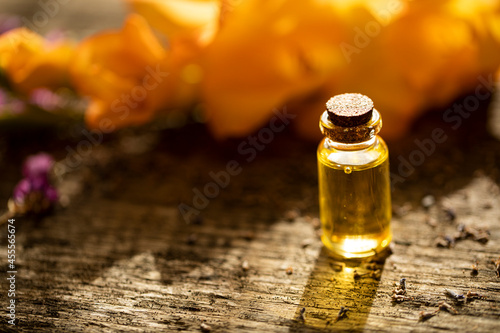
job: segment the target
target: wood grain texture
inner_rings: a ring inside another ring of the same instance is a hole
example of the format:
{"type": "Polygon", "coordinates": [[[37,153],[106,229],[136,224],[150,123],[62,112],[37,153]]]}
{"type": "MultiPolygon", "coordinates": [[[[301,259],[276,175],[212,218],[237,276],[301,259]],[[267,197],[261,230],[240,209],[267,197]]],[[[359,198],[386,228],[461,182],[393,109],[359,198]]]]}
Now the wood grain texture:
{"type": "MultiPolygon", "coordinates": [[[[407,139],[390,144],[392,173],[397,174],[401,161],[418,148],[413,140],[429,138],[433,128],[443,128],[448,138],[401,182],[396,183],[393,193],[394,215],[392,223],[394,234],[393,254],[380,265],[382,272],[379,281],[368,277],[355,280],[353,271],[367,272],[366,263],[350,262],[340,271],[319,240],[317,226],[318,207],[315,145],[302,143],[288,133],[281,133],[251,162],[237,152],[238,142],[215,143],[200,125],[191,125],[179,130],[125,131],[109,137],[76,162],[66,155],[66,145],[75,148],[84,137],[60,141],[57,134],[46,132],[18,132],[0,137],[0,202],[6,202],[20,176],[20,164],[26,155],[44,150],[52,153],[62,162],[57,185],[67,206],[40,220],[22,217],[16,218],[17,262],[17,326],[7,325],[6,228],[0,229],[0,307],[0,332],[49,332],[176,331],[199,332],[319,332],[342,331],[391,332],[495,332],[500,330],[500,280],[491,261],[500,257],[500,205],[499,190],[500,140],[486,134],[486,103],[456,131],[442,121],[442,114],[436,112],[418,121],[407,139]],[[177,211],[180,202],[192,205],[195,188],[200,190],[211,181],[210,172],[223,171],[230,160],[237,160],[243,169],[201,212],[200,224],[187,224],[177,211]],[[438,236],[454,234],[460,224],[488,228],[491,238],[486,245],[470,240],[458,241],[454,248],[436,248],[435,241],[438,236]],[[488,297],[459,304],[445,294],[445,287],[463,293],[472,289],[488,297]],[[457,309],[457,315],[443,311],[423,322],[419,321],[419,312],[436,310],[439,301],[447,301],[457,309]],[[407,278],[407,293],[411,300],[396,304],[391,298],[395,282],[407,278]],[[436,197],[436,204],[428,209],[421,207],[421,199],[429,193],[436,197]],[[350,308],[346,317],[335,321],[341,306],[350,308]],[[454,209],[456,220],[449,221],[444,208],[454,209]],[[478,260],[479,275],[471,276],[471,265],[478,260]]],[[[85,2],[90,21],[74,19],[83,3],[74,1],[60,12],[49,27],[67,28],[78,22],[77,35],[85,35],[103,27],[103,21],[93,23],[91,18],[116,13],[106,24],[119,27],[124,10],[115,3],[96,8],[85,2]]],[[[32,15],[38,8],[2,0],[3,8],[27,16],[32,15]]],[[[487,125],[498,128],[499,122],[487,125]]]]}
{"type": "MultiPolygon", "coordinates": [[[[464,330],[478,332],[492,332],[499,328],[500,281],[491,262],[500,255],[499,190],[495,173],[499,145],[495,139],[482,138],[478,149],[443,147],[403,184],[398,184],[393,193],[395,210],[393,254],[383,262],[380,281],[367,277],[355,281],[352,271],[367,272],[366,263],[348,262],[342,271],[336,271],[335,261],[321,245],[317,229],[316,164],[313,145],[303,144],[284,132],[250,164],[237,154],[233,145],[224,146],[196,136],[196,127],[170,132],[120,134],[94,149],[76,168],[67,168],[60,176],[58,186],[69,205],[38,221],[26,218],[17,218],[18,274],[17,330],[26,331],[201,331],[203,322],[214,331],[276,331],[307,332],[344,330],[355,331],[427,331],[464,330]],[[176,206],[181,202],[191,204],[195,188],[202,189],[211,179],[210,172],[220,172],[231,159],[239,161],[242,170],[201,213],[200,224],[186,224],[176,206]],[[453,234],[460,223],[489,229],[491,236],[487,245],[468,240],[458,241],[454,248],[436,248],[435,239],[441,234],[453,234]],[[488,297],[458,304],[444,294],[445,287],[463,293],[472,289],[488,297]],[[432,311],[443,299],[457,308],[458,316],[442,311],[426,322],[419,322],[419,311],[432,311]],[[394,303],[391,298],[394,282],[407,278],[409,301],[394,303]],[[435,195],[437,203],[428,209],[421,207],[420,200],[427,193],[435,195]],[[133,154],[123,142],[145,145],[140,154],[133,154]],[[347,317],[336,321],[340,306],[349,307],[347,317]],[[452,208],[457,216],[453,222],[447,219],[444,207],[452,208]],[[478,260],[480,274],[471,277],[471,265],[478,260]],[[461,157],[454,162],[452,155],[471,154],[467,162],[461,157]],[[430,217],[436,220],[435,226],[425,223],[430,217]],[[446,172],[440,172],[439,165],[447,165],[446,172]],[[178,149],[181,141],[187,150],[178,149]],[[305,307],[304,320],[299,312],[305,307]],[[294,150],[282,149],[293,145],[294,150]]],[[[6,324],[6,312],[1,317],[1,330],[15,331],[6,324]]],[[[6,253],[6,231],[1,229],[2,253],[6,253]]],[[[15,179],[16,172],[4,162],[4,167],[15,179]]],[[[1,292],[0,303],[7,304],[6,292],[1,292]]],[[[5,187],[1,195],[5,200],[9,194],[5,187]]],[[[2,290],[6,290],[6,279],[1,279],[2,290]]]]}

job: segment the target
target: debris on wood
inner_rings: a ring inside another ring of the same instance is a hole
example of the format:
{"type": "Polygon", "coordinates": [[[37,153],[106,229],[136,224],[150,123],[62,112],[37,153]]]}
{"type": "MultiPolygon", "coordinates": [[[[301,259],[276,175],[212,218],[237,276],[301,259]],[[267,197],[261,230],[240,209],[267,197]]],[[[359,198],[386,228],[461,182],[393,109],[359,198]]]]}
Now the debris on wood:
{"type": "Polygon", "coordinates": [[[438,311],[436,310],[432,311],[421,311],[419,315],[419,322],[422,322],[427,320],[431,318],[436,315],[438,311]]]}
{"type": "Polygon", "coordinates": [[[500,277],[500,255],[499,258],[495,261],[496,260],[492,260],[492,262],[495,266],[497,277],[500,277]]]}
{"type": "Polygon", "coordinates": [[[379,280],[381,278],[382,272],[380,269],[378,269],[374,271],[370,271],[369,274],[370,277],[376,280],[379,280]]]}
{"type": "Polygon", "coordinates": [[[399,284],[399,288],[402,289],[406,291],[406,278],[401,278],[399,284]]]}
{"type": "Polygon", "coordinates": [[[248,262],[249,261],[245,260],[242,262],[242,266],[241,266],[243,271],[245,271],[245,272],[249,270],[250,267],[248,262]]]}
{"type": "Polygon", "coordinates": [[[211,332],[212,329],[210,325],[209,327],[209,325],[205,323],[201,323],[200,327],[201,331],[207,333],[207,332],[211,332]]]}
{"type": "Polygon", "coordinates": [[[476,259],[476,261],[472,266],[472,270],[470,274],[473,276],[477,276],[478,274],[478,262],[476,259]]]}
{"type": "Polygon", "coordinates": [[[286,211],[284,215],[285,219],[286,220],[290,222],[294,221],[294,220],[300,216],[300,211],[297,209],[292,209],[287,211],[286,211]]]}
{"type": "Polygon", "coordinates": [[[448,220],[449,221],[454,221],[456,218],[456,214],[454,210],[454,209],[448,207],[444,209],[444,213],[445,213],[448,220]]]}
{"type": "Polygon", "coordinates": [[[345,263],[343,262],[336,261],[333,261],[329,262],[330,267],[336,272],[340,272],[344,269],[345,265],[345,263]]]}
{"type": "Polygon", "coordinates": [[[409,246],[411,246],[413,243],[411,241],[403,240],[394,240],[394,243],[398,245],[409,246]]]}
{"type": "Polygon", "coordinates": [[[404,295],[393,294],[392,296],[392,300],[396,302],[401,302],[411,300],[413,300],[413,297],[408,296],[404,295]]]}
{"type": "Polygon", "coordinates": [[[393,290],[393,294],[398,295],[406,295],[406,278],[401,278],[399,282],[395,282],[394,284],[396,288],[393,290]]]}
{"type": "Polygon", "coordinates": [[[406,293],[406,291],[401,289],[396,288],[396,289],[393,290],[393,294],[398,295],[405,295],[406,293]]]}
{"type": "Polygon", "coordinates": [[[346,307],[342,306],[341,307],[336,318],[334,322],[336,322],[347,317],[347,312],[350,310],[346,307]]]}
{"type": "Polygon", "coordinates": [[[379,269],[379,266],[374,262],[370,262],[372,263],[367,263],[365,266],[366,269],[371,270],[375,270],[379,269]]]}
{"type": "Polygon", "coordinates": [[[439,308],[439,310],[445,310],[451,313],[457,315],[455,314],[459,314],[458,313],[454,307],[444,301],[440,301],[438,304],[439,308]]]}
{"type": "Polygon", "coordinates": [[[302,308],[301,309],[299,314],[299,318],[301,321],[305,321],[305,314],[306,308],[304,307],[302,308]]]}
{"type": "Polygon", "coordinates": [[[465,296],[463,294],[459,294],[456,292],[450,289],[445,289],[446,294],[450,296],[456,300],[457,301],[461,301],[465,300],[465,296]]]}
{"type": "Polygon", "coordinates": [[[375,263],[381,265],[383,265],[388,257],[394,253],[394,242],[391,242],[387,247],[380,252],[377,252],[376,249],[372,249],[374,255],[370,258],[369,262],[371,263],[375,263]]]}
{"type": "Polygon", "coordinates": [[[457,232],[452,236],[446,235],[442,235],[437,238],[435,242],[437,247],[450,248],[454,247],[455,243],[462,240],[469,239],[476,241],[480,243],[485,244],[489,241],[490,233],[488,229],[484,228],[472,227],[461,224],[457,228],[457,232]]]}
{"type": "Polygon", "coordinates": [[[406,215],[411,211],[412,207],[411,203],[409,202],[407,202],[401,206],[393,205],[392,211],[395,216],[398,217],[402,217],[406,215]]]}
{"type": "Polygon", "coordinates": [[[470,290],[469,290],[466,295],[466,298],[467,302],[473,299],[486,299],[487,297],[483,295],[478,293],[479,292],[474,292],[470,290]]]}
{"type": "Polygon", "coordinates": [[[353,273],[353,278],[356,280],[366,277],[378,280],[381,278],[382,271],[379,269],[375,269],[377,270],[369,270],[368,272],[362,273],[358,273],[357,270],[354,270],[353,273]]]}
{"type": "Polygon", "coordinates": [[[413,300],[413,297],[410,297],[406,295],[407,290],[406,285],[406,278],[401,278],[399,281],[394,283],[395,288],[393,291],[392,300],[396,302],[402,302],[408,300],[413,300]]]}
{"type": "Polygon", "coordinates": [[[353,273],[353,278],[356,280],[366,277],[371,277],[372,272],[358,273],[357,270],[354,270],[353,273]]]}
{"type": "Polygon", "coordinates": [[[305,248],[309,246],[313,243],[313,240],[311,239],[305,239],[300,243],[302,244],[300,244],[302,248],[305,248]]]}
{"type": "Polygon", "coordinates": [[[422,198],[421,202],[422,206],[426,209],[428,209],[434,205],[436,201],[434,196],[432,195],[426,195],[426,196],[422,198]]]}
{"type": "Polygon", "coordinates": [[[455,244],[455,239],[447,235],[441,235],[435,240],[435,244],[437,247],[446,248],[453,248],[455,244]]]}
{"type": "Polygon", "coordinates": [[[456,240],[469,239],[471,239],[481,243],[486,244],[489,240],[490,235],[490,231],[488,229],[484,228],[471,227],[464,224],[460,224],[457,229],[458,231],[457,235],[455,237],[456,240]]]}

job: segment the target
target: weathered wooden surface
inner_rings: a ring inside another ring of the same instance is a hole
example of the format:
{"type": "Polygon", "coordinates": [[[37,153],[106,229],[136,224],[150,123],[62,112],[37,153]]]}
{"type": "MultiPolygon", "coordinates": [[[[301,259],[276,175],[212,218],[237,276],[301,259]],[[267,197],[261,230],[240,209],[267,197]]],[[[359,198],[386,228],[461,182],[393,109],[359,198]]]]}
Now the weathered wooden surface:
{"type": "MultiPolygon", "coordinates": [[[[396,213],[393,221],[394,253],[385,261],[380,281],[364,278],[354,281],[352,269],[365,272],[364,264],[349,262],[344,270],[337,272],[332,268],[333,260],[322,247],[315,228],[317,214],[315,148],[282,133],[250,164],[233,149],[237,144],[222,145],[210,141],[198,124],[179,130],[148,133],[122,133],[95,147],[79,166],[60,176],[60,187],[67,196],[68,206],[39,221],[17,218],[18,273],[17,278],[18,301],[16,329],[24,331],[111,330],[138,331],[174,330],[199,331],[203,322],[215,331],[326,331],[330,330],[397,331],[459,330],[490,332],[500,328],[500,282],[490,261],[500,255],[498,164],[500,142],[481,135],[463,146],[464,134],[485,126],[480,118],[459,133],[450,133],[450,141],[435,152],[405,183],[397,185],[393,194],[396,213]],[[177,211],[178,202],[191,203],[194,188],[201,189],[210,180],[209,172],[223,170],[230,159],[240,161],[243,171],[201,212],[201,224],[186,224],[177,211]],[[469,240],[459,241],[453,249],[438,249],[433,242],[439,234],[452,234],[459,223],[490,228],[491,240],[485,245],[469,240]],[[488,298],[458,305],[444,294],[444,287],[461,293],[474,289],[488,298]],[[420,311],[434,310],[442,299],[456,306],[459,315],[443,312],[424,322],[418,321],[420,311]],[[392,303],[393,283],[403,277],[407,279],[410,302],[392,303]],[[430,192],[438,202],[427,211],[419,205],[421,198],[430,192]],[[341,305],[349,307],[348,317],[334,322],[341,305]],[[454,208],[456,221],[446,220],[442,207],[454,208]],[[479,275],[471,276],[471,266],[478,259],[479,275]],[[425,223],[428,216],[436,218],[436,227],[425,223]],[[305,308],[305,321],[300,318],[301,308],[305,308]],[[301,212],[295,217],[288,212],[295,209],[301,212]],[[293,268],[293,274],[285,273],[288,266],[293,268]],[[249,270],[241,267],[246,260],[249,270]]],[[[3,154],[1,198],[5,202],[19,174],[18,166],[25,153],[39,150],[49,144],[12,135],[3,154]]],[[[413,144],[409,139],[407,144],[394,146],[393,168],[397,166],[397,155],[411,151],[413,144]]],[[[422,138],[436,125],[431,117],[422,122],[418,136],[422,138]]],[[[65,141],[52,148],[63,162],[65,141]]],[[[2,253],[6,253],[6,230],[1,230],[2,253]]],[[[1,330],[12,330],[3,312],[1,330]]],[[[1,292],[0,303],[7,304],[6,292],[1,292]]],[[[2,290],[6,290],[7,283],[2,279],[2,290]]]]}
{"type": "MultiPolygon", "coordinates": [[[[500,208],[499,189],[500,141],[485,134],[485,110],[476,112],[458,131],[452,131],[437,112],[416,124],[413,136],[402,142],[390,144],[392,172],[397,174],[398,156],[407,157],[416,147],[413,138],[426,139],[435,127],[444,128],[449,138],[402,183],[396,184],[392,197],[395,209],[393,254],[383,262],[381,280],[366,278],[354,280],[353,270],[364,273],[366,264],[350,262],[339,273],[316,235],[317,195],[315,145],[302,143],[287,133],[280,133],[251,164],[236,152],[239,141],[221,144],[213,142],[198,124],[180,130],[122,133],[107,138],[105,143],[96,146],[78,165],[61,173],[58,183],[67,206],[40,220],[17,218],[17,326],[7,325],[6,228],[0,229],[1,263],[0,302],[2,309],[0,331],[178,331],[200,332],[204,323],[214,331],[267,331],[316,332],[341,330],[406,332],[449,331],[494,332],[500,330],[500,282],[490,261],[500,256],[500,208]],[[221,171],[233,159],[241,163],[242,170],[201,213],[201,223],[187,225],[176,208],[181,201],[191,205],[194,187],[200,189],[210,180],[209,173],[221,171]],[[436,248],[435,239],[441,234],[453,234],[460,223],[490,229],[490,242],[482,244],[469,240],[460,241],[451,249],[436,248]],[[445,287],[461,293],[474,290],[488,297],[459,305],[444,294],[445,287]],[[457,315],[442,311],[428,321],[418,322],[420,311],[433,311],[442,299],[456,306],[457,315]],[[391,300],[394,281],[407,278],[409,302],[395,303],[391,300]],[[427,211],[419,202],[427,194],[433,194],[438,202],[427,211]],[[334,321],[341,306],[350,308],[346,318],[334,321]],[[454,209],[457,218],[450,222],[443,211],[444,207],[454,209]],[[478,276],[471,276],[471,266],[476,260],[480,263],[478,276]],[[304,307],[304,321],[299,314],[304,307]]],[[[51,152],[65,164],[67,144],[74,149],[82,137],[60,140],[57,134],[17,132],[2,136],[0,143],[0,202],[6,202],[20,174],[20,165],[25,155],[43,150],[51,152]]]]}

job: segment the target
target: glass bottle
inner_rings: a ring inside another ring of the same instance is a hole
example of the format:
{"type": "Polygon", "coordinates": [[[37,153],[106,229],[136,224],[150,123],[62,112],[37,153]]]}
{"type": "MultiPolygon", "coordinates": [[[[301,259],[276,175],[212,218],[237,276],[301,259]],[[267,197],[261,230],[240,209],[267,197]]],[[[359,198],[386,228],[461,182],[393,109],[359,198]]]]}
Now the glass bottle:
{"type": "Polygon", "coordinates": [[[322,227],[322,240],[325,246],[331,250],[335,256],[343,258],[360,258],[375,255],[388,246],[392,237],[390,223],[392,215],[389,171],[388,148],[384,141],[377,135],[382,126],[382,120],[371,99],[361,94],[342,94],[331,98],[327,103],[327,110],[321,115],[320,128],[325,137],[319,145],[317,152],[319,176],[319,193],[320,215],[322,227]]]}

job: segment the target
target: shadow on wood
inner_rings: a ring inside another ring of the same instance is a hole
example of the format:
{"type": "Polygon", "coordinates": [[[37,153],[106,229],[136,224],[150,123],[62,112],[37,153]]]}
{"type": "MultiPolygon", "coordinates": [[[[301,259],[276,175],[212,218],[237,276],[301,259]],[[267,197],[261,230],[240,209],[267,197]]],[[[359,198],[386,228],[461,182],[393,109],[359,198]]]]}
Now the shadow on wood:
{"type": "Polygon", "coordinates": [[[334,269],[339,266],[337,261],[329,255],[329,251],[323,247],[307,283],[295,316],[296,321],[291,328],[291,332],[310,332],[330,330],[338,330],[361,331],[365,325],[378,289],[379,281],[368,276],[357,279],[353,278],[355,269],[362,274],[365,270],[359,261],[346,261],[345,265],[341,271],[334,269]],[[338,318],[340,307],[349,309],[344,317],[338,318]],[[306,308],[302,319],[301,313],[306,308]]]}

